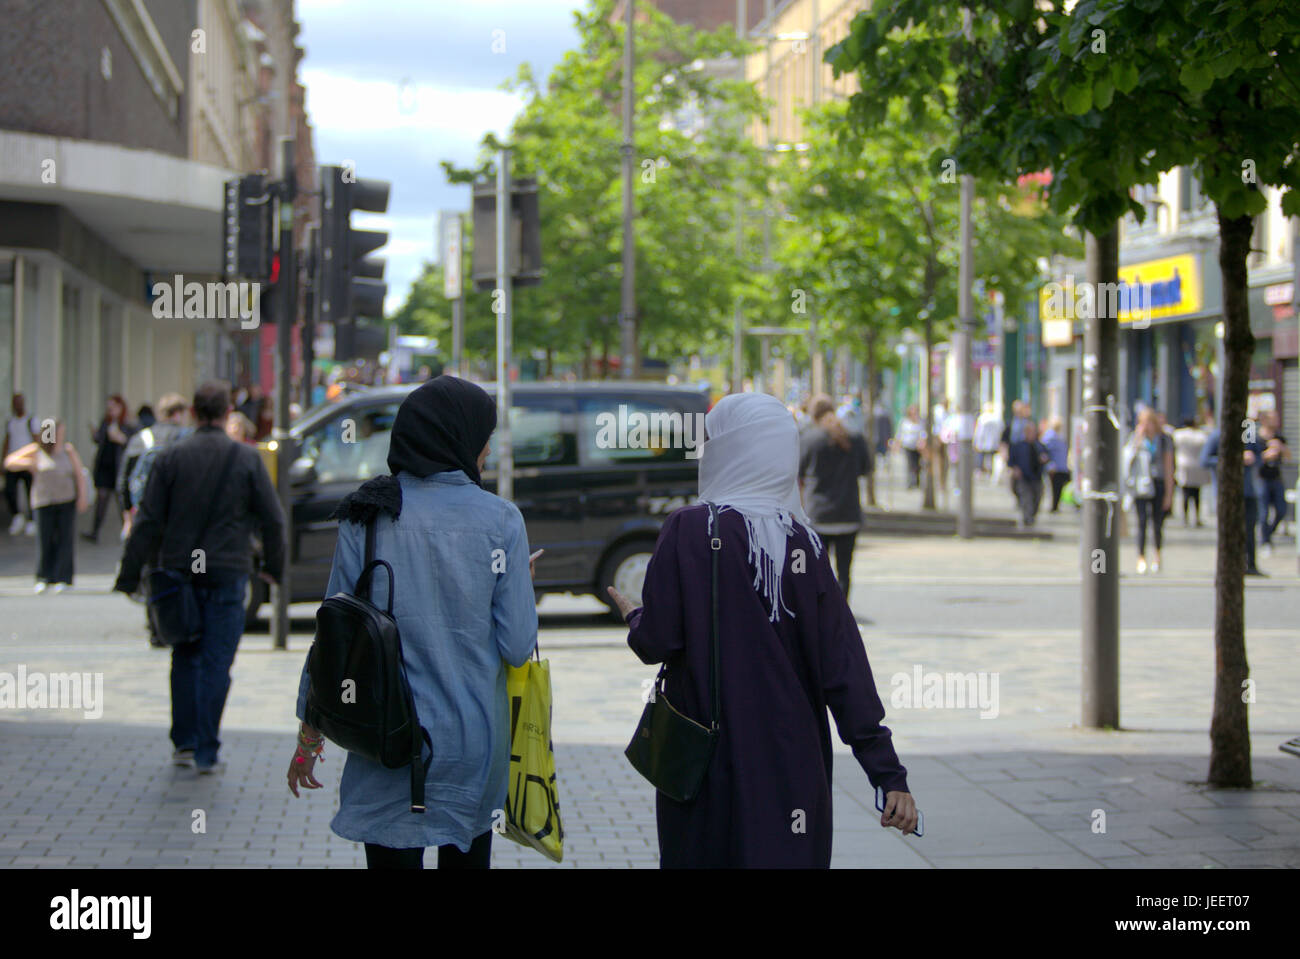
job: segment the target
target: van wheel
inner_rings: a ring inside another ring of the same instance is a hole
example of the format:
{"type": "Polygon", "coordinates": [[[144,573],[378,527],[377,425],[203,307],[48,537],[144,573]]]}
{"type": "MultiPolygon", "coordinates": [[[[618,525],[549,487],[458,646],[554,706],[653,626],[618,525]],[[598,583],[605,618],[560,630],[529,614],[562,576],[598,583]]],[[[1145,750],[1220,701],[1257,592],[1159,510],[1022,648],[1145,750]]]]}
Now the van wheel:
{"type": "Polygon", "coordinates": [[[258,625],[258,615],[261,605],[268,600],[267,585],[257,574],[251,574],[248,579],[245,594],[245,605],[244,632],[254,631],[258,625]]]}
{"type": "Polygon", "coordinates": [[[653,554],[655,541],[647,539],[630,542],[617,548],[604,562],[598,581],[598,598],[608,606],[612,615],[621,623],[622,619],[614,602],[607,592],[607,587],[611,585],[635,605],[640,605],[647,564],[653,554]]]}

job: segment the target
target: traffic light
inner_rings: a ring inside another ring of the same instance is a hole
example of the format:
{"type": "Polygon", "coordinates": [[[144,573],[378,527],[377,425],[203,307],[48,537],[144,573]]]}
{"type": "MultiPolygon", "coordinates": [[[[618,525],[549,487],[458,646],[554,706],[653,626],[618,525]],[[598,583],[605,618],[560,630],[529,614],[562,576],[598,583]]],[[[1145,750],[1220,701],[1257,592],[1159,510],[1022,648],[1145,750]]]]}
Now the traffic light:
{"type": "MultiPolygon", "coordinates": [[[[540,284],[542,276],[539,203],[537,181],[532,178],[520,178],[511,183],[511,233],[507,246],[514,286],[526,286],[540,284]]],[[[483,181],[473,185],[473,219],[474,241],[470,273],[478,291],[492,290],[496,285],[496,189],[493,182],[483,181]]]]}
{"type": "Polygon", "coordinates": [[[354,229],[349,219],[353,210],[383,214],[388,208],[390,185],[387,181],[357,178],[351,167],[325,166],[321,168],[320,256],[317,286],[321,322],[334,326],[337,359],[351,359],[354,351],[353,327],[357,317],[382,317],[387,288],[383,280],[385,261],[369,256],[389,241],[387,232],[354,229]]]}
{"type": "Polygon", "coordinates": [[[272,208],[265,173],[253,173],[226,182],[223,224],[223,281],[240,278],[263,282],[270,272],[273,241],[272,208]]]}

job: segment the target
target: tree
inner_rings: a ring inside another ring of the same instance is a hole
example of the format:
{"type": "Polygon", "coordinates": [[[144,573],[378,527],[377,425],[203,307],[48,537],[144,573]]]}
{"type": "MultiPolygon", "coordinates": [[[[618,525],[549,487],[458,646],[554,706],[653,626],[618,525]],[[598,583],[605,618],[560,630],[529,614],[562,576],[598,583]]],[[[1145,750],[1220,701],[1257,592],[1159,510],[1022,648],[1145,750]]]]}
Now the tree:
{"type": "MultiPolygon", "coordinates": [[[[728,29],[707,33],[674,22],[649,4],[638,4],[635,137],[636,176],[637,312],[640,319],[640,352],[674,355],[718,351],[728,335],[727,315],[750,270],[735,255],[734,245],[718,240],[734,231],[734,198],[739,187],[751,207],[765,185],[761,153],[744,139],[738,122],[755,114],[760,103],[751,84],[721,78],[710,65],[741,56],[746,49],[728,29]]],[[[553,350],[562,360],[590,363],[593,345],[606,360],[617,341],[621,270],[621,69],[623,25],[613,20],[615,0],[596,0],[575,15],[580,40],[541,85],[526,65],[511,84],[528,99],[510,131],[514,176],[537,176],[545,279],[539,286],[519,289],[515,302],[516,348],[553,350]]],[[[490,171],[495,143],[485,142],[480,171],[490,171]]]]}
{"type": "MultiPolygon", "coordinates": [[[[1075,223],[1113,245],[1116,221],[1123,212],[1145,217],[1130,191],[1176,165],[1195,167],[1219,216],[1227,363],[1221,424],[1219,540],[1216,573],[1216,685],[1209,781],[1223,786],[1251,784],[1247,716],[1240,689],[1246,677],[1243,605],[1242,437],[1249,360],[1252,346],[1245,293],[1251,217],[1262,209],[1261,183],[1284,188],[1283,212],[1298,214],[1295,130],[1300,129],[1300,88],[1287,71],[1295,56],[1300,29],[1294,5],[1258,0],[1231,4],[1207,0],[1083,0],[1076,4],[1023,0],[1006,3],[969,2],[972,27],[966,30],[959,12],[931,0],[911,0],[856,18],[849,38],[827,54],[838,70],[855,70],[892,96],[916,106],[942,94],[926,81],[950,62],[959,63],[958,106],[961,136],[952,147],[960,165],[980,175],[1008,178],[1048,168],[1054,173],[1048,200],[1057,211],[1072,210],[1075,223]]],[[[1106,478],[1113,449],[1102,448],[1100,457],[1084,465],[1092,478],[1106,478]]],[[[854,97],[858,120],[871,123],[879,97],[854,97]]],[[[1101,412],[1088,420],[1089,433],[1111,439],[1101,412]]],[[[1110,317],[1092,317],[1104,342],[1110,317]]],[[[1108,374],[1103,365],[1091,382],[1105,385],[1108,374]]]]}
{"type": "MultiPolygon", "coordinates": [[[[888,106],[869,130],[846,123],[847,105],[832,102],[809,117],[809,151],[787,162],[789,204],[798,221],[786,240],[789,281],[817,289],[820,308],[829,322],[831,341],[850,344],[873,367],[880,365],[889,337],[918,318],[924,333],[927,372],[931,367],[936,338],[946,336],[956,324],[959,195],[951,161],[939,155],[953,131],[955,121],[932,105],[922,113],[909,115],[900,102],[888,106]]],[[[1064,236],[1065,219],[1020,202],[1019,191],[991,181],[979,185],[972,222],[981,254],[976,265],[987,290],[1001,290],[1012,313],[1024,306],[1031,281],[1037,278],[1036,259],[1045,253],[1074,251],[1078,244],[1064,236]]],[[[934,469],[927,471],[922,506],[935,508],[934,469]]],[[[926,435],[934,435],[933,402],[925,410],[926,435]]]]}

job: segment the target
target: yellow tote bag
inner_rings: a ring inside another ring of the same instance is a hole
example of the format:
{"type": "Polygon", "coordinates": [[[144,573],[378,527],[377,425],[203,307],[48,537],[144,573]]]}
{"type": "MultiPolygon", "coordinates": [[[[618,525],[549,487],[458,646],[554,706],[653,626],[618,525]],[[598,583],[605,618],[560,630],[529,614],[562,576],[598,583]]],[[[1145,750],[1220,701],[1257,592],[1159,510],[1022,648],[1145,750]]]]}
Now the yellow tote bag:
{"type": "Polygon", "coordinates": [[[561,862],[563,853],[563,832],[559,807],[551,729],[552,699],[548,660],[533,659],[520,667],[507,666],[507,689],[511,715],[511,747],[505,835],[516,842],[534,848],[553,861],[561,862]]]}

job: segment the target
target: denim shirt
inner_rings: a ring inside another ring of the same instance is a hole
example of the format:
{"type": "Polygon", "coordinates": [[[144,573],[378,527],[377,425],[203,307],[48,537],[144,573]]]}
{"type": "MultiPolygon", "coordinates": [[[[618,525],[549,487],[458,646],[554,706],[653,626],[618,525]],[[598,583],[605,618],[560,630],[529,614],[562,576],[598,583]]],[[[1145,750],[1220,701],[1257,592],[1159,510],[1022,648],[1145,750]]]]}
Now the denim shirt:
{"type": "MultiPolygon", "coordinates": [[[[340,807],[330,826],[342,838],[401,849],[452,844],[467,852],[473,838],[491,829],[494,811],[505,807],[509,759],[509,721],[504,662],[521,666],[534,651],[538,624],[525,525],[517,506],[476,486],[461,470],[419,478],[399,473],[403,499],[400,518],[380,517],[375,555],[391,563],[396,583],[394,614],[402,640],[403,656],[421,724],[432,738],[432,758],[426,778],[426,813],[410,813],[410,768],[390,769],[348,753],[340,784],[340,807]]],[[[363,565],[364,528],[352,522],[341,522],[327,595],[352,590],[363,565]]],[[[374,576],[374,599],[379,606],[386,604],[388,581],[382,568],[374,576]]],[[[297,717],[304,719],[309,677],[304,663],[297,703],[297,717]]]]}

